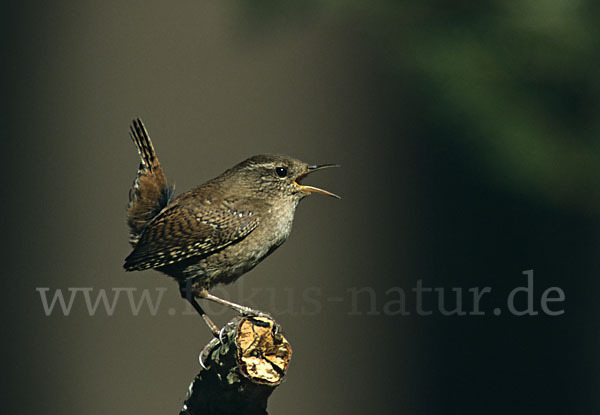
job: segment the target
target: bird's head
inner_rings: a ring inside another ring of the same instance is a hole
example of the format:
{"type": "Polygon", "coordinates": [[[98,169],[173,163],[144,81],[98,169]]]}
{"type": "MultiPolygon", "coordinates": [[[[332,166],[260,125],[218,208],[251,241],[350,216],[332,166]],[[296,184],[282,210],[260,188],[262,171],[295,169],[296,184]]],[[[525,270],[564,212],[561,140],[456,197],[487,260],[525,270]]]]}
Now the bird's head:
{"type": "Polygon", "coordinates": [[[323,189],[301,183],[307,176],[316,171],[331,167],[339,167],[338,165],[332,164],[311,165],[288,156],[267,154],[252,157],[233,167],[228,173],[245,182],[248,187],[256,190],[257,196],[264,195],[275,199],[280,198],[298,201],[312,193],[318,193],[337,198],[341,198],[335,194],[323,189]]]}

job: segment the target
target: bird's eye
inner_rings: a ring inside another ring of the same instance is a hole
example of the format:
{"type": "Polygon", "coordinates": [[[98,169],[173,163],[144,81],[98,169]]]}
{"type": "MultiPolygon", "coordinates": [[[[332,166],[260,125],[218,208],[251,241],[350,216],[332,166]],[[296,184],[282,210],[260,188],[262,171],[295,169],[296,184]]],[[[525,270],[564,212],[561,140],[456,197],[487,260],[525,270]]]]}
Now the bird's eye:
{"type": "Polygon", "coordinates": [[[280,178],[286,177],[286,176],[288,172],[286,167],[279,166],[275,168],[276,175],[277,174],[280,178]]]}

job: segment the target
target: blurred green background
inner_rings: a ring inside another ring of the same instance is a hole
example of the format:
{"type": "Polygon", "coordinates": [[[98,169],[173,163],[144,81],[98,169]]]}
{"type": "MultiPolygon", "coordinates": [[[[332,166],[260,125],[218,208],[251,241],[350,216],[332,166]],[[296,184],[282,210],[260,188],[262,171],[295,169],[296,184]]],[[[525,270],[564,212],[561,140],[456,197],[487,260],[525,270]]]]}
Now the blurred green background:
{"type": "MultiPolygon", "coordinates": [[[[126,133],[132,117],[143,117],[168,175],[182,192],[251,155],[268,152],[289,154],[310,162],[338,162],[344,168],[323,173],[310,182],[343,195],[340,202],[312,196],[299,207],[292,235],[283,247],[251,273],[218,293],[233,299],[251,296],[254,306],[270,309],[284,328],[295,352],[287,381],[270,397],[270,414],[408,413],[413,414],[478,413],[597,413],[600,409],[600,280],[600,150],[598,113],[600,101],[600,5],[593,1],[345,1],[106,2],[22,2],[3,9],[5,107],[3,114],[3,321],[6,388],[2,411],[52,414],[177,413],[198,367],[197,354],[210,337],[197,316],[168,315],[167,308],[184,309],[174,283],[153,271],[127,275],[120,267],[129,250],[124,216],[128,190],[139,162],[126,133]],[[44,316],[37,287],[168,288],[158,315],[132,316],[127,303],[119,303],[114,316],[87,316],[85,305],[76,301],[71,316],[44,316]],[[493,287],[482,316],[391,316],[381,312],[391,286],[410,291],[420,279],[426,287],[493,287]],[[553,285],[565,291],[563,316],[494,316],[489,310],[505,306],[509,291],[526,283],[521,271],[534,269],[536,309],[542,292],[553,285]],[[360,315],[353,315],[349,292],[355,287],[370,287],[376,295],[376,313],[369,314],[365,298],[361,298],[360,315]],[[310,286],[320,292],[319,313],[290,313],[306,304],[303,295],[310,286]]],[[[232,316],[214,308],[219,324],[232,316]]]]}

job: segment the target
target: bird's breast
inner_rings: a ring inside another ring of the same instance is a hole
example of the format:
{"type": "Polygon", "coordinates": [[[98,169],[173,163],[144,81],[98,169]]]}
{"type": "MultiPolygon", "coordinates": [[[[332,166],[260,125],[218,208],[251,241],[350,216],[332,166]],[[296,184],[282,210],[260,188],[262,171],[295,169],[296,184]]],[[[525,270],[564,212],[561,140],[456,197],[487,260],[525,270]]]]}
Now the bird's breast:
{"type": "Polygon", "coordinates": [[[239,277],[253,268],[282,244],[288,237],[291,231],[295,211],[295,207],[273,205],[262,211],[259,225],[248,235],[239,241],[228,246],[221,250],[210,255],[185,270],[186,278],[196,278],[209,288],[218,283],[228,284],[234,281],[239,277]]]}

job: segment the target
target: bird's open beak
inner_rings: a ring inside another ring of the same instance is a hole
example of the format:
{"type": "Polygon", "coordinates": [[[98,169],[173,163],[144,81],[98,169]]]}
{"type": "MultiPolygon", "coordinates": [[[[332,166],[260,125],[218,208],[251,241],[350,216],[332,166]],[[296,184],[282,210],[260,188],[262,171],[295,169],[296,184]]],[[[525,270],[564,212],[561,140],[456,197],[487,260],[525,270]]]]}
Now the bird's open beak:
{"type": "Polygon", "coordinates": [[[296,178],[294,182],[298,186],[304,191],[315,193],[318,193],[336,198],[341,199],[340,196],[325,190],[315,187],[301,184],[301,180],[308,175],[313,172],[327,168],[336,167],[340,167],[339,165],[333,164],[325,164],[321,165],[309,165],[306,172],[301,174],[296,178]]]}

